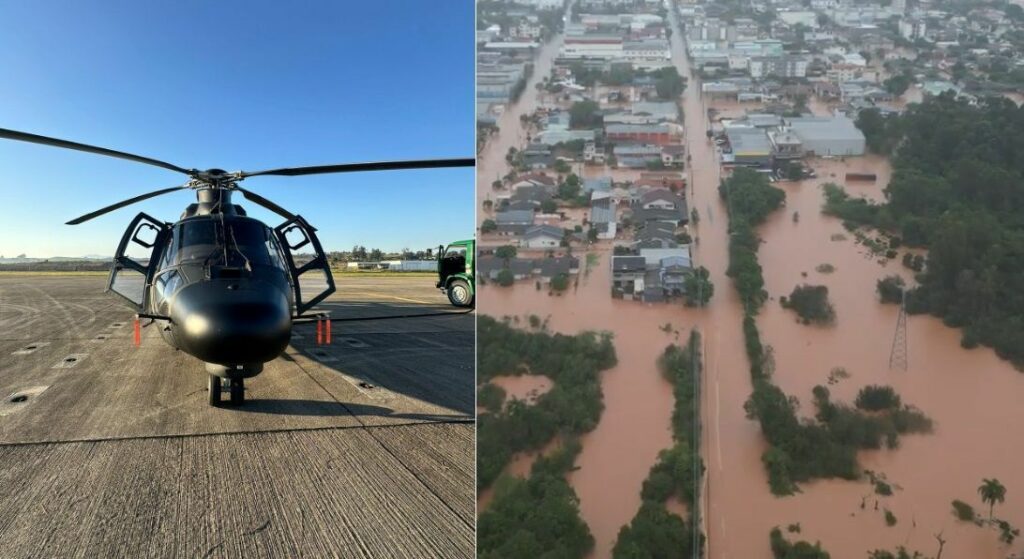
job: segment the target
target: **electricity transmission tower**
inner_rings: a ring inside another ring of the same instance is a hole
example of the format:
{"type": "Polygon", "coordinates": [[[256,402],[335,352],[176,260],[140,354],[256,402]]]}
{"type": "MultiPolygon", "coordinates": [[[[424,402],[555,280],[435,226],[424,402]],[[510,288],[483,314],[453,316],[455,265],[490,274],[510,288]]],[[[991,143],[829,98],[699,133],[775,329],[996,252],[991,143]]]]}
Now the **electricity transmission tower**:
{"type": "Polygon", "coordinates": [[[889,361],[889,369],[898,368],[906,371],[908,357],[907,344],[906,325],[905,292],[901,292],[901,301],[889,361]]]}

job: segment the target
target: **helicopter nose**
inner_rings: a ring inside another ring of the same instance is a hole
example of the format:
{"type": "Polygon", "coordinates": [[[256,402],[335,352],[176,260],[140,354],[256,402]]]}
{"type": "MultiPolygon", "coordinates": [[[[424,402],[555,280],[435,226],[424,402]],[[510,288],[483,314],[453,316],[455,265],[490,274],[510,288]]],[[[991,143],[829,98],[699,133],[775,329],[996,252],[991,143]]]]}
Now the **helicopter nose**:
{"type": "Polygon", "coordinates": [[[263,363],[277,358],[289,344],[291,331],[291,317],[287,297],[271,284],[247,280],[209,280],[186,286],[177,293],[171,307],[171,318],[177,329],[177,338],[186,352],[206,362],[227,365],[263,363]]]}

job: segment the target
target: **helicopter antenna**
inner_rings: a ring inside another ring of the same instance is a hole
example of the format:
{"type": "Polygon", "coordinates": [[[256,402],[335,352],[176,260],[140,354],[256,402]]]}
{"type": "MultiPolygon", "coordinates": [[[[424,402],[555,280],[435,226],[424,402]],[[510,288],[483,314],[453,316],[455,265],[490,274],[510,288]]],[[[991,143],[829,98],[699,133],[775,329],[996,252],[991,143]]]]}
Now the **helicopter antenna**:
{"type": "Polygon", "coordinates": [[[245,266],[246,270],[251,272],[252,268],[250,260],[244,252],[239,249],[233,226],[230,230],[231,240],[235,251],[242,257],[245,262],[245,266]]]}

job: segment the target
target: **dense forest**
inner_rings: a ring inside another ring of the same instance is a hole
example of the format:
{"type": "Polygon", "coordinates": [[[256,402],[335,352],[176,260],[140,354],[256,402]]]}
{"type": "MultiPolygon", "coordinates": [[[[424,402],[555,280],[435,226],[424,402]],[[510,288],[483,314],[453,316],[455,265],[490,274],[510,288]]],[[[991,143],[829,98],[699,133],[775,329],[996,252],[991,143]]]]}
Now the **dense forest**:
{"type": "Polygon", "coordinates": [[[782,204],[784,193],[771,186],[767,178],[758,173],[741,169],[720,185],[719,192],[728,202],[730,225],[730,263],[728,273],[732,278],[746,310],[743,327],[754,390],[745,405],[748,417],[759,422],[762,433],[771,447],[761,455],[772,492],[777,495],[789,495],[799,490],[797,483],[817,478],[837,477],[856,480],[860,475],[855,453],[861,449],[896,448],[900,434],[931,431],[931,421],[915,408],[901,404],[898,396],[888,388],[868,387],[862,390],[859,402],[863,408],[879,408],[869,413],[843,404],[832,403],[827,387],[815,386],[814,391],[815,419],[802,419],[797,415],[798,401],[773,384],[767,353],[761,341],[755,318],[767,297],[757,253],[760,241],[753,228],[782,204]]]}
{"type": "Polygon", "coordinates": [[[673,386],[675,401],[672,420],[674,445],[660,453],[658,462],[653,466],[642,488],[642,506],[630,524],[620,530],[612,555],[617,559],[667,558],[700,556],[704,537],[696,528],[700,520],[695,517],[697,494],[703,467],[699,454],[698,381],[702,364],[700,355],[701,339],[698,332],[692,330],[686,347],[670,345],[659,359],[659,367],[663,375],[673,386]],[[686,521],[666,509],[665,503],[672,496],[686,504],[691,517],[686,521]]]}
{"type": "Polygon", "coordinates": [[[478,320],[478,380],[490,411],[479,415],[477,437],[477,469],[478,489],[495,484],[495,498],[480,517],[478,526],[480,557],[583,557],[591,550],[594,542],[589,530],[579,517],[578,498],[565,479],[579,451],[577,436],[594,429],[604,408],[598,373],[617,364],[610,334],[584,333],[573,336],[517,329],[504,322],[482,314],[478,320]],[[495,376],[528,373],[546,375],[554,385],[531,405],[515,398],[502,406],[502,394],[483,388],[495,376]],[[536,460],[528,480],[498,476],[515,453],[529,450],[539,451],[557,437],[559,441],[558,450],[536,460]]]}
{"type": "Polygon", "coordinates": [[[883,116],[876,110],[862,111],[857,121],[872,151],[892,156],[893,172],[883,204],[873,204],[833,192],[824,209],[853,225],[874,227],[899,234],[906,245],[928,247],[927,265],[917,278],[920,285],[907,293],[906,304],[909,313],[930,313],[942,318],[947,325],[963,329],[963,345],[970,348],[980,343],[993,347],[999,356],[1024,367],[1024,109],[1003,98],[990,98],[973,106],[946,93],[911,106],[901,115],[883,116]]]}

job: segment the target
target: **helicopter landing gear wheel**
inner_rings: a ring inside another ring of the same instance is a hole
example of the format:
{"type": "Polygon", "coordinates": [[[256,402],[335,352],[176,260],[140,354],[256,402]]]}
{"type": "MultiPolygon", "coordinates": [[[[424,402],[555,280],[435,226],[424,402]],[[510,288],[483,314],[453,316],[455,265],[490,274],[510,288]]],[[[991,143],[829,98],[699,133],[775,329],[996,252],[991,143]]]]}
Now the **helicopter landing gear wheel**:
{"type": "Polygon", "coordinates": [[[238,378],[240,379],[232,379],[230,386],[230,401],[232,405],[242,405],[244,402],[244,379],[238,378]]]}
{"type": "Polygon", "coordinates": [[[209,405],[214,406],[219,406],[221,402],[221,378],[211,374],[208,377],[208,389],[209,405]]]}
{"type": "Polygon", "coordinates": [[[448,297],[452,305],[459,307],[468,307],[472,305],[473,299],[468,283],[463,280],[459,279],[452,282],[447,291],[448,297]]]}

